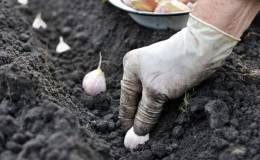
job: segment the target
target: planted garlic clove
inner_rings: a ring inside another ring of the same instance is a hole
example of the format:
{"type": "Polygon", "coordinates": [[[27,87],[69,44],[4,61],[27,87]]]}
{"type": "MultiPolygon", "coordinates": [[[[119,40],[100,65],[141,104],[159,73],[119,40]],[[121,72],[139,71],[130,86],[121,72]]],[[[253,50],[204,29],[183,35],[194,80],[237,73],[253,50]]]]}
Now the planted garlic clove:
{"type": "Polygon", "coordinates": [[[128,131],[125,137],[124,142],[124,146],[129,149],[132,150],[137,148],[139,144],[143,144],[147,141],[149,140],[149,133],[144,136],[140,136],[135,133],[133,129],[133,127],[131,127],[128,131]]]}
{"type": "Polygon", "coordinates": [[[131,0],[131,4],[133,8],[139,10],[144,11],[153,12],[157,5],[157,1],[155,0],[131,0]]]}
{"type": "Polygon", "coordinates": [[[160,1],[158,5],[155,10],[155,12],[162,13],[178,12],[185,11],[189,11],[191,10],[188,6],[181,2],[177,0],[169,0],[167,1],[160,1]]]}
{"type": "Polygon", "coordinates": [[[42,20],[41,13],[38,13],[36,16],[36,17],[32,25],[32,27],[37,29],[41,28],[46,29],[47,28],[47,24],[42,20]]]}
{"type": "Polygon", "coordinates": [[[69,45],[64,42],[63,37],[59,37],[59,41],[60,41],[56,48],[56,52],[58,53],[62,53],[67,51],[71,49],[71,47],[69,45]]]}
{"type": "Polygon", "coordinates": [[[98,68],[92,71],[85,75],[84,80],[83,78],[82,86],[85,92],[90,95],[93,96],[95,96],[101,93],[106,91],[106,80],[104,72],[101,69],[101,67],[102,57],[100,52],[100,59],[98,68]]]}
{"type": "Polygon", "coordinates": [[[27,5],[28,4],[28,0],[18,0],[19,3],[23,5],[27,5]]]}

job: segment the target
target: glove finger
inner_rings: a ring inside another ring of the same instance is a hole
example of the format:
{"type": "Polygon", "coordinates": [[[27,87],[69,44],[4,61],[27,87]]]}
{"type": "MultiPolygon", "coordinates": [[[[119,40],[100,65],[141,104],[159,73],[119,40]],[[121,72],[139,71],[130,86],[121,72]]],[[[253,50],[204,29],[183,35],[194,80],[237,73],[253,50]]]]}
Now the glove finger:
{"type": "Polygon", "coordinates": [[[139,80],[136,75],[135,73],[136,69],[135,59],[133,59],[133,54],[130,53],[132,52],[130,52],[125,55],[124,60],[124,71],[123,80],[121,80],[121,93],[120,102],[119,117],[121,124],[121,128],[125,130],[126,131],[130,129],[133,125],[134,119],[137,109],[138,104],[140,100],[142,87],[139,80]]]}
{"type": "Polygon", "coordinates": [[[119,116],[121,123],[121,127],[126,131],[133,126],[134,119],[137,109],[138,104],[140,100],[141,94],[141,86],[139,85],[126,80],[122,80],[121,83],[121,92],[120,105],[119,116]]]}
{"type": "Polygon", "coordinates": [[[168,99],[166,95],[164,94],[159,94],[154,91],[150,91],[148,92],[145,90],[144,89],[142,96],[142,98],[139,104],[139,105],[134,122],[134,130],[137,135],[142,136],[143,136],[149,133],[157,122],[163,109],[163,105],[168,99]]]}

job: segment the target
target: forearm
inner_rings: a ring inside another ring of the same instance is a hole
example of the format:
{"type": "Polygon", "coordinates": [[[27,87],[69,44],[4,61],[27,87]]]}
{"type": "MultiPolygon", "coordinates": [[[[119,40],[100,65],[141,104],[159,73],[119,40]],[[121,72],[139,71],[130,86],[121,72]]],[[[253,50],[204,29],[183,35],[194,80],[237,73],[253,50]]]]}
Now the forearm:
{"type": "Polygon", "coordinates": [[[260,0],[199,0],[195,6],[194,6],[192,14],[193,15],[202,20],[235,37],[239,38],[252,22],[255,17],[259,11],[260,9],[260,0]]]}

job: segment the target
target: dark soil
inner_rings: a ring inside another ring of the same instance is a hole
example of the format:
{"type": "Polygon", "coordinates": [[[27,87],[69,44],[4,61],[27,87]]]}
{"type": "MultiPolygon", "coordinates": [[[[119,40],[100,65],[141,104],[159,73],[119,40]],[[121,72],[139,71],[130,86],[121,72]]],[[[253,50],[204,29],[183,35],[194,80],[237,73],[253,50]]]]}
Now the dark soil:
{"type": "Polygon", "coordinates": [[[21,6],[14,0],[0,0],[0,160],[63,160],[112,159],[143,160],[162,159],[166,160],[175,159],[186,159],[255,160],[260,160],[260,33],[259,24],[260,18],[256,19],[256,23],[246,32],[241,41],[219,70],[189,93],[186,98],[190,104],[182,106],[184,97],[166,104],[165,109],[159,123],[152,132],[150,141],[132,153],[123,147],[124,132],[120,128],[120,124],[118,120],[118,111],[120,95],[120,81],[122,77],[122,58],[127,51],[150,44],[170,37],[175,31],[156,31],[141,27],[132,21],[125,12],[120,11],[107,3],[102,4],[100,0],[30,0],[28,7],[21,6]],[[104,60],[102,67],[106,75],[108,92],[94,97],[88,96],[82,91],[81,82],[86,73],[96,68],[98,64],[100,50],[104,60]],[[30,27],[38,11],[42,12],[43,18],[48,24],[47,30],[35,30],[30,27]],[[71,46],[73,50],[60,54],[56,54],[55,49],[60,35],[64,36],[65,41],[71,46]]]}

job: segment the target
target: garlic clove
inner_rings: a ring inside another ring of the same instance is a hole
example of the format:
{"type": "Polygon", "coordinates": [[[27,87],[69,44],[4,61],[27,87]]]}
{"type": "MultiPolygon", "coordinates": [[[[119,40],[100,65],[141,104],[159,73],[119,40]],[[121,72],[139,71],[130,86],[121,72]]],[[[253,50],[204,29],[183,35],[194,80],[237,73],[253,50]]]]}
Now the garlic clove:
{"type": "Polygon", "coordinates": [[[123,0],[123,3],[130,7],[132,7],[131,0],[123,0]]]}
{"type": "Polygon", "coordinates": [[[193,6],[196,4],[194,3],[188,2],[187,6],[191,9],[193,9],[193,6]]]}
{"type": "Polygon", "coordinates": [[[181,2],[177,0],[167,0],[169,1],[163,0],[165,1],[160,1],[158,5],[155,10],[155,12],[162,13],[176,12],[185,11],[189,11],[191,10],[188,6],[181,2]]]}
{"type": "Polygon", "coordinates": [[[105,76],[103,71],[99,69],[97,69],[90,72],[84,77],[82,85],[83,88],[86,93],[92,96],[95,96],[101,93],[106,91],[106,87],[105,76]]]}
{"type": "Polygon", "coordinates": [[[100,52],[100,59],[98,68],[92,71],[85,75],[84,80],[83,78],[82,86],[85,92],[90,95],[93,96],[95,96],[101,93],[106,91],[106,81],[104,72],[101,69],[101,65],[102,57],[100,52]]]}
{"type": "Polygon", "coordinates": [[[62,53],[67,51],[71,49],[71,47],[69,45],[64,42],[63,37],[59,37],[59,41],[60,41],[56,48],[56,52],[58,53],[62,53]]]}
{"type": "Polygon", "coordinates": [[[157,1],[155,0],[131,0],[131,6],[136,9],[139,10],[144,11],[153,12],[157,5],[157,1]]]}
{"type": "Polygon", "coordinates": [[[19,3],[23,5],[27,5],[28,4],[28,0],[18,0],[19,3]]]}
{"type": "Polygon", "coordinates": [[[41,13],[38,13],[36,16],[36,17],[32,25],[32,27],[38,29],[42,27],[44,29],[48,28],[47,27],[47,24],[42,20],[41,13]]]}
{"type": "Polygon", "coordinates": [[[147,141],[149,140],[149,133],[144,136],[140,136],[135,133],[133,129],[133,127],[131,127],[128,131],[124,139],[124,143],[125,147],[131,150],[132,150],[137,148],[139,144],[143,144],[147,141]]]}
{"type": "Polygon", "coordinates": [[[177,0],[187,5],[189,2],[189,0],[177,0]]]}

